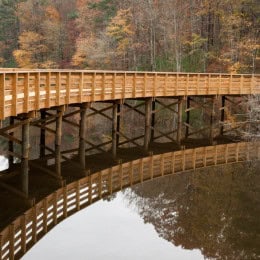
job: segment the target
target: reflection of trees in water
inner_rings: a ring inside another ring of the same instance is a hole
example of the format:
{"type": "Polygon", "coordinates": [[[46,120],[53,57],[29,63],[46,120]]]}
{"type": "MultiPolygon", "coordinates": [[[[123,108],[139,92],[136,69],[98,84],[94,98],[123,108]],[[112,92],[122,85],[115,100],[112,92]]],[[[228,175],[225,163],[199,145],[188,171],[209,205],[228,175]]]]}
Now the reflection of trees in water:
{"type": "Polygon", "coordinates": [[[145,222],[152,223],[160,236],[173,243],[177,246],[181,245],[184,249],[200,249],[206,258],[217,259],[258,259],[260,256],[260,225],[259,221],[260,211],[260,174],[256,172],[259,169],[260,163],[253,167],[248,164],[238,164],[212,168],[196,171],[196,173],[185,173],[173,176],[163,178],[137,186],[126,192],[126,196],[129,200],[130,204],[135,206],[145,222]]]}

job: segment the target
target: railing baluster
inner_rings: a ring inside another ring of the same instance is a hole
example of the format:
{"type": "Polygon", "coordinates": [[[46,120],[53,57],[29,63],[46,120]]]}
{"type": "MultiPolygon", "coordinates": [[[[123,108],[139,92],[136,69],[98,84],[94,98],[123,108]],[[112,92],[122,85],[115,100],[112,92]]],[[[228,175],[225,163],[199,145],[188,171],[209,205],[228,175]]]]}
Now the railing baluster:
{"type": "Polygon", "coordinates": [[[133,182],[133,160],[130,164],[130,185],[132,188],[133,182]]]}
{"type": "Polygon", "coordinates": [[[50,101],[51,99],[51,72],[47,72],[46,77],[46,108],[49,108],[51,105],[50,101]]]}
{"type": "Polygon", "coordinates": [[[164,171],[164,158],[163,154],[161,155],[160,156],[160,168],[161,176],[164,176],[165,172],[164,171]]]}
{"type": "Polygon", "coordinates": [[[127,75],[128,74],[124,73],[123,80],[123,88],[122,95],[122,99],[126,98],[126,91],[127,79],[127,75]]]}
{"type": "Polygon", "coordinates": [[[43,202],[43,229],[44,233],[47,233],[48,231],[47,221],[48,211],[48,201],[46,197],[43,202]]]}
{"type": "Polygon", "coordinates": [[[80,180],[79,180],[77,181],[76,182],[76,208],[78,212],[80,209],[80,180]]]}
{"type": "Polygon", "coordinates": [[[39,110],[40,108],[40,102],[41,104],[40,95],[41,97],[40,92],[40,72],[39,72],[34,75],[35,79],[35,110],[39,110]]]}
{"type": "MultiPolygon", "coordinates": [[[[23,254],[27,253],[26,252],[26,214],[22,214],[24,215],[21,218],[21,249],[23,254]]],[[[1,260],[1,256],[0,258],[1,260]]]]}
{"type": "Polygon", "coordinates": [[[154,177],[153,163],[153,155],[151,155],[150,158],[150,164],[149,162],[150,170],[150,178],[153,179],[154,177]]]}
{"type": "Polygon", "coordinates": [[[89,204],[92,204],[92,175],[90,175],[89,178],[89,192],[88,196],[89,204]]]}
{"type": "Polygon", "coordinates": [[[55,226],[57,223],[57,213],[58,195],[57,190],[55,193],[54,191],[53,201],[54,199],[53,208],[53,220],[55,226]]]}
{"type": "Polygon", "coordinates": [[[61,76],[60,72],[57,72],[56,75],[56,89],[55,87],[56,91],[56,104],[58,107],[61,103],[60,100],[61,92],[60,94],[61,88],[61,76]]]}
{"type": "Polygon", "coordinates": [[[71,73],[70,71],[67,75],[66,84],[66,94],[65,101],[66,99],[66,104],[70,104],[70,96],[71,80],[71,73]]]}
{"type": "Polygon", "coordinates": [[[18,74],[16,73],[12,75],[12,114],[13,116],[17,115],[17,88],[18,74]]]}
{"type": "Polygon", "coordinates": [[[14,242],[15,237],[14,226],[13,222],[9,227],[9,259],[13,260],[14,258],[14,244],[15,240],[14,242]]]}
{"type": "Polygon", "coordinates": [[[98,182],[99,186],[98,184],[98,196],[100,200],[102,197],[102,170],[99,175],[98,182]]]}
{"type": "Polygon", "coordinates": [[[112,180],[113,168],[110,168],[109,173],[109,194],[111,195],[113,192],[113,185],[112,180]]]}
{"type": "Polygon", "coordinates": [[[5,75],[6,74],[2,73],[0,75],[0,119],[4,119],[5,117],[5,75]]]}
{"type": "Polygon", "coordinates": [[[81,103],[82,103],[83,99],[83,86],[84,78],[84,74],[82,71],[80,74],[79,92],[78,102],[81,103]]]}
{"type": "Polygon", "coordinates": [[[3,237],[0,233],[0,259],[2,259],[2,253],[3,241],[3,237]]]}
{"type": "Polygon", "coordinates": [[[33,243],[36,243],[37,241],[37,205],[35,205],[32,209],[32,239],[33,243]]]}
{"type": "Polygon", "coordinates": [[[63,186],[63,217],[66,218],[67,218],[67,212],[68,214],[67,209],[68,204],[67,201],[68,197],[67,199],[68,194],[67,187],[66,185],[64,188],[63,186]]]}
{"type": "Polygon", "coordinates": [[[95,101],[95,91],[96,77],[96,73],[95,71],[92,77],[92,86],[91,91],[92,89],[92,96],[91,94],[92,100],[93,101],[95,101]]]}
{"type": "MultiPolygon", "coordinates": [[[[147,82],[147,73],[144,73],[143,79],[144,77],[143,81],[144,79],[143,88],[143,95],[141,96],[145,97],[146,96],[147,82]]],[[[154,78],[153,79],[154,81],[154,78]]]]}

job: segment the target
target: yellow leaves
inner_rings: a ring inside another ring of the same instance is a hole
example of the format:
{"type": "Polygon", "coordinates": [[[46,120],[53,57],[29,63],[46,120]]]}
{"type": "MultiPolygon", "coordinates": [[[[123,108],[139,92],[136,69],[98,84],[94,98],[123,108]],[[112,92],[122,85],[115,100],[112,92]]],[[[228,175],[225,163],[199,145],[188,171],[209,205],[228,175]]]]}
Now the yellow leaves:
{"type": "Polygon", "coordinates": [[[13,52],[13,54],[19,66],[25,68],[35,68],[40,67],[38,63],[42,63],[41,62],[40,56],[41,57],[48,52],[48,50],[47,46],[43,44],[44,37],[39,34],[34,32],[29,31],[27,32],[23,32],[19,37],[19,39],[20,49],[13,52]]]}
{"type": "Polygon", "coordinates": [[[51,60],[48,60],[43,63],[41,63],[39,67],[45,69],[57,69],[58,67],[57,63],[51,60]]]}
{"type": "Polygon", "coordinates": [[[131,36],[134,34],[133,29],[133,27],[131,23],[132,18],[131,16],[130,9],[125,9],[127,10],[119,9],[115,17],[112,19],[107,28],[107,34],[110,38],[114,39],[117,43],[117,50],[119,54],[123,54],[125,52],[129,45],[131,40],[131,36]]]}
{"type": "Polygon", "coordinates": [[[26,32],[23,32],[19,37],[20,50],[21,49],[30,51],[34,51],[34,50],[37,44],[39,47],[41,40],[42,42],[43,38],[40,34],[30,31],[26,32]]]}
{"type": "Polygon", "coordinates": [[[248,69],[248,66],[244,64],[243,64],[240,62],[235,62],[235,63],[230,65],[228,68],[228,72],[233,74],[237,74],[242,72],[247,69],[248,69]]]}
{"type": "Polygon", "coordinates": [[[46,11],[45,9],[46,16],[54,22],[56,21],[56,22],[60,21],[60,15],[56,8],[52,6],[47,6],[46,11]]]}
{"type": "Polygon", "coordinates": [[[0,66],[3,66],[4,62],[5,64],[5,59],[1,57],[0,58],[0,66]]]}

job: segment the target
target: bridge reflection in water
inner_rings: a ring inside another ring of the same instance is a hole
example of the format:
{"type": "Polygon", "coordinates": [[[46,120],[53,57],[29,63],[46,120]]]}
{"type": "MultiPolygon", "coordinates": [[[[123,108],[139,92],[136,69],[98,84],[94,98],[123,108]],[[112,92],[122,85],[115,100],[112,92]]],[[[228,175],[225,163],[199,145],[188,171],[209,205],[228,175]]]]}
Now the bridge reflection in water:
{"type": "Polygon", "coordinates": [[[43,199],[26,212],[19,217],[1,232],[1,253],[0,255],[2,259],[11,259],[20,257],[22,255],[53,227],[67,217],[87,206],[105,197],[130,186],[149,180],[166,175],[204,167],[245,161],[256,160],[260,159],[260,151],[258,143],[249,143],[244,142],[238,143],[210,146],[171,152],[159,155],[152,155],[148,157],[139,159],[112,167],[82,178],[63,187],[43,199]]]}
{"type": "Polygon", "coordinates": [[[51,232],[25,256],[23,260],[36,259],[56,259],[61,256],[65,259],[143,259],[203,259],[207,258],[214,259],[256,259],[260,254],[257,238],[259,229],[260,192],[258,188],[260,184],[260,176],[257,170],[260,166],[259,161],[254,163],[243,163],[205,168],[174,175],[170,175],[137,185],[114,195],[107,200],[101,201],[66,220],[51,232]]]}

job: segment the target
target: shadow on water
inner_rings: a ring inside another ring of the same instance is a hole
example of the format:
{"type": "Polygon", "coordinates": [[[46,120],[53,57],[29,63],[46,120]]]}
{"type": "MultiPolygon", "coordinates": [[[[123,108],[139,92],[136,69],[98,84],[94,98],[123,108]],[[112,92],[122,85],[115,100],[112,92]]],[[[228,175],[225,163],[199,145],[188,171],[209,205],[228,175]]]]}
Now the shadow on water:
{"type": "Polygon", "coordinates": [[[260,255],[260,224],[259,220],[260,212],[260,161],[252,163],[242,163],[208,168],[166,177],[158,179],[138,185],[124,192],[130,206],[136,208],[139,214],[144,220],[144,222],[153,224],[159,236],[174,244],[176,246],[180,246],[185,249],[200,249],[205,258],[212,259],[259,259],[260,255]]]}

